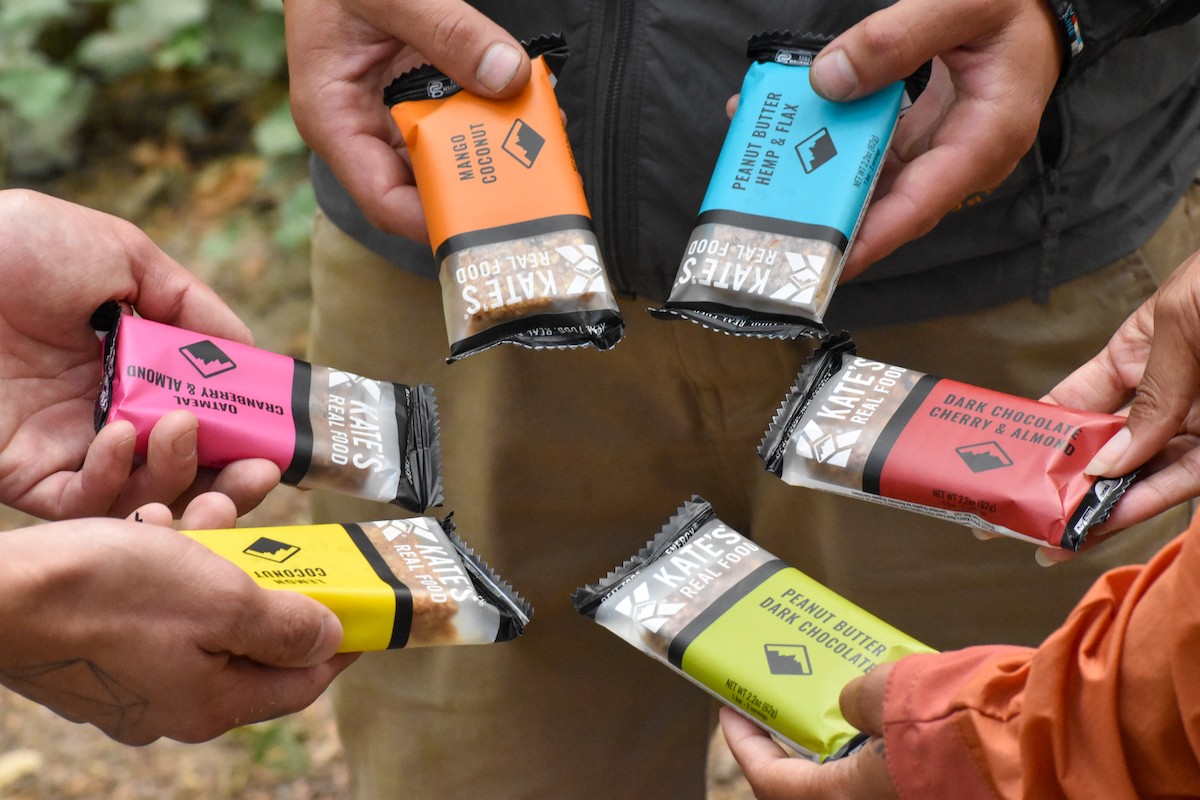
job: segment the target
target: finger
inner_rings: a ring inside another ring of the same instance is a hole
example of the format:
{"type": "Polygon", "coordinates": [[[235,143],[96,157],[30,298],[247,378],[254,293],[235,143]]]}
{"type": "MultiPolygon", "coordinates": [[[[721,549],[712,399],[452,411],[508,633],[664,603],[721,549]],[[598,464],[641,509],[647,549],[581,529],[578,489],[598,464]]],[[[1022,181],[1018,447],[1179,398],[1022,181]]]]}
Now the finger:
{"type": "Polygon", "coordinates": [[[137,437],[134,426],[126,421],[116,421],[108,424],[98,432],[86,452],[83,464],[76,476],[68,482],[62,496],[60,517],[108,514],[125,488],[133,470],[137,437]]]}
{"type": "Polygon", "coordinates": [[[718,712],[723,735],[735,759],[747,775],[760,773],[776,761],[789,758],[787,752],[762,728],[729,707],[721,707],[718,712]]]}
{"type": "Polygon", "coordinates": [[[986,88],[976,91],[950,86],[951,79],[942,60],[935,60],[929,88],[899,124],[873,200],[867,209],[843,277],[852,276],[905,243],[927,233],[948,213],[959,206],[964,197],[995,187],[1008,176],[1032,143],[1039,114],[1031,105],[1022,105],[1019,112],[1007,99],[990,96],[986,80],[975,81],[986,88]]]}
{"type": "Polygon", "coordinates": [[[110,298],[129,303],[141,316],[158,322],[246,343],[252,343],[251,332],[215,291],[168,256],[143,232],[131,223],[114,217],[123,232],[122,238],[129,261],[132,284],[123,295],[110,298]]]}
{"type": "Polygon", "coordinates": [[[1154,458],[1141,475],[1124,494],[1107,520],[1096,528],[1096,532],[1107,535],[1122,530],[1159,514],[1181,503],[1187,502],[1200,495],[1200,450],[1195,437],[1187,436],[1169,443],[1162,458],[1154,458]]]}
{"type": "Polygon", "coordinates": [[[480,12],[460,0],[429,0],[422,2],[393,4],[386,15],[372,21],[387,33],[413,46],[434,65],[465,89],[481,96],[503,98],[513,96],[526,85],[530,72],[529,58],[520,43],[505,30],[480,12]]]}
{"type": "MultiPolygon", "coordinates": [[[[205,530],[228,529],[235,527],[239,515],[235,503],[227,496],[218,492],[207,492],[197,496],[188,503],[180,518],[179,525],[180,530],[205,530]]],[[[167,525],[172,525],[168,520],[167,525]]]]}
{"type": "MultiPolygon", "coordinates": [[[[297,124],[307,142],[324,158],[347,190],[355,199],[372,225],[382,231],[416,241],[428,243],[428,229],[419,195],[409,163],[385,139],[392,131],[342,136],[337,132],[303,124],[297,114],[297,124]]],[[[385,115],[384,122],[389,126],[395,125],[385,115]]]]}
{"type": "Polygon", "coordinates": [[[150,432],[145,463],[134,470],[114,507],[114,513],[120,515],[128,513],[127,509],[150,502],[172,503],[195,481],[198,467],[197,445],[199,424],[194,414],[181,410],[168,413],[156,422],[150,432]]]}
{"type": "Polygon", "coordinates": [[[861,731],[874,736],[883,735],[883,711],[886,683],[896,662],[887,662],[877,666],[864,676],[855,679],[844,686],[839,696],[839,706],[846,721],[861,731]]]}
{"type": "Polygon", "coordinates": [[[179,514],[196,498],[204,493],[219,493],[227,496],[234,505],[236,516],[245,514],[257,507],[274,488],[280,484],[281,470],[275,463],[265,459],[242,459],[227,465],[219,470],[204,469],[199,472],[196,480],[171,506],[179,514]]]}
{"type": "Polygon", "coordinates": [[[1070,561],[1096,547],[1101,545],[1107,538],[1132,524],[1143,521],[1164,510],[1170,506],[1165,506],[1145,515],[1127,522],[1114,513],[1105,523],[1099,524],[1088,530],[1086,537],[1077,550],[1047,546],[1039,546],[1034,553],[1035,562],[1041,567],[1049,567],[1070,561]]]}
{"type": "Polygon", "coordinates": [[[830,100],[844,100],[860,98],[908,76],[933,57],[972,40],[995,28],[998,13],[1007,13],[1000,4],[983,0],[973,3],[973,13],[962,13],[961,4],[947,4],[938,0],[904,0],[868,16],[839,36],[817,54],[810,71],[810,80],[815,91],[830,100]]]}
{"type": "Polygon", "coordinates": [[[945,142],[925,152],[897,172],[887,191],[868,205],[842,277],[845,281],[862,272],[865,268],[888,255],[904,244],[926,234],[965,197],[981,188],[996,184],[998,171],[1011,170],[1012,164],[1000,164],[975,157],[974,153],[994,151],[989,143],[996,129],[989,114],[981,114],[973,121],[974,114],[958,111],[943,124],[940,136],[945,136],[945,142]],[[959,128],[968,131],[968,140],[957,138],[959,128]]]}
{"type": "Polygon", "coordinates": [[[1108,413],[1114,413],[1128,402],[1134,390],[1123,377],[1112,357],[1110,350],[1106,349],[1076,369],[1056,385],[1041,401],[1066,407],[1108,413]]]}
{"type": "MultiPolygon", "coordinates": [[[[379,74],[354,64],[353,59],[316,32],[332,27],[344,28],[348,22],[335,13],[340,6],[322,3],[288,3],[286,33],[289,60],[289,96],[293,120],[302,139],[325,161],[374,227],[380,230],[417,241],[427,241],[427,229],[419,197],[400,134],[381,98],[382,82],[392,75],[379,67],[379,74]]],[[[352,54],[390,47],[398,50],[403,44],[366,22],[362,41],[354,40],[346,44],[352,54]]]]}
{"type": "MultiPolygon", "coordinates": [[[[23,197],[25,212],[49,220],[40,230],[41,241],[37,241],[24,268],[33,270],[41,263],[36,256],[44,251],[53,253],[67,241],[77,239],[96,243],[95,249],[79,251],[74,266],[79,278],[45,302],[51,318],[78,319],[80,324],[67,329],[83,336],[88,335],[87,316],[105,301],[114,300],[135,308],[149,318],[239,340],[246,340],[249,332],[217,294],[172,259],[133,223],[110,214],[37,193],[26,193],[23,197]]],[[[30,237],[40,232],[32,230],[30,237]]]]}
{"type": "Polygon", "coordinates": [[[1038,547],[1034,555],[1035,561],[1039,566],[1048,567],[1071,560],[1076,557],[1077,553],[1069,549],[1062,548],[1042,547],[1038,547]]]}
{"type": "Polygon", "coordinates": [[[171,509],[161,503],[149,503],[141,506],[127,516],[127,520],[142,523],[169,528],[173,525],[174,519],[171,509]]]}
{"type": "Polygon", "coordinates": [[[725,740],[757,798],[792,798],[799,800],[806,798],[829,797],[850,798],[846,790],[851,784],[845,782],[847,761],[823,766],[807,759],[793,758],[762,729],[730,708],[724,706],[720,711],[720,719],[725,740]]]}
{"type": "Polygon", "coordinates": [[[253,592],[234,609],[228,609],[231,613],[223,630],[213,632],[213,638],[205,648],[214,653],[225,652],[268,666],[283,667],[306,667],[322,663],[333,657],[342,641],[343,629],[339,620],[329,609],[309,597],[289,591],[261,589],[253,592]]]}
{"type": "Polygon", "coordinates": [[[1200,328],[1200,311],[1197,307],[1197,298],[1190,292],[1162,294],[1156,303],[1153,345],[1128,415],[1126,426],[1115,434],[1094,457],[1084,471],[1089,475],[1120,476],[1145,463],[1180,431],[1200,387],[1200,342],[1196,341],[1200,328]]]}
{"type": "Polygon", "coordinates": [[[275,463],[265,459],[244,459],[230,464],[219,472],[212,484],[212,490],[226,495],[234,502],[239,516],[257,507],[272,490],[280,484],[282,475],[280,469],[275,463]]]}
{"type": "Polygon", "coordinates": [[[727,117],[728,116],[731,120],[736,112],[740,99],[740,93],[732,96],[727,100],[725,108],[727,117]]]}

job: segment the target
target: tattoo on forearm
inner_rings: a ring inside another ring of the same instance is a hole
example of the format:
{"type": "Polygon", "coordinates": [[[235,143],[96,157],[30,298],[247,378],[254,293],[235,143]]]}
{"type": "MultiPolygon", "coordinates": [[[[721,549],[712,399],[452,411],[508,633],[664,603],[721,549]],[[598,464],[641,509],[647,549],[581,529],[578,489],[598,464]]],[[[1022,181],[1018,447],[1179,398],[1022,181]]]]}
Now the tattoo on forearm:
{"type": "Polygon", "coordinates": [[[119,735],[130,726],[135,726],[148,708],[148,700],[127,688],[92,661],[84,659],[71,659],[37,666],[14,668],[0,668],[0,681],[17,692],[59,713],[90,722],[111,735],[119,735]]]}

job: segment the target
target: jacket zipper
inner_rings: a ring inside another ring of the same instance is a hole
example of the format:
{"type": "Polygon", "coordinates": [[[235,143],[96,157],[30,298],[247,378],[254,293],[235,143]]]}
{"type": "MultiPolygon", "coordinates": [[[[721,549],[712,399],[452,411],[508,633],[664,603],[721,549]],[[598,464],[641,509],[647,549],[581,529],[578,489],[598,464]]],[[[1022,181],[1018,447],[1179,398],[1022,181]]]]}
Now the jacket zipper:
{"type": "MultiPolygon", "coordinates": [[[[627,221],[635,224],[636,217],[631,203],[620,204],[617,189],[619,185],[623,153],[621,124],[626,75],[629,61],[629,50],[634,28],[635,0],[618,0],[602,4],[612,9],[612,26],[604,26],[613,32],[610,44],[612,55],[604,85],[603,119],[600,134],[600,193],[599,200],[604,222],[601,231],[601,250],[605,257],[610,280],[615,286],[628,286],[621,273],[620,266],[625,263],[626,248],[622,247],[619,231],[626,229],[617,219],[623,212],[627,221]]],[[[625,239],[630,240],[638,234],[635,226],[627,230],[625,239]]]]}
{"type": "Polygon", "coordinates": [[[1055,286],[1062,232],[1065,225],[1066,214],[1065,201],[1060,184],[1061,173],[1059,168],[1064,155],[1065,135],[1064,117],[1061,99],[1053,98],[1043,115],[1042,132],[1035,143],[1042,204],[1041,215],[1041,241],[1039,266],[1032,289],[1032,299],[1035,304],[1044,305],[1049,302],[1051,290],[1055,286]]]}

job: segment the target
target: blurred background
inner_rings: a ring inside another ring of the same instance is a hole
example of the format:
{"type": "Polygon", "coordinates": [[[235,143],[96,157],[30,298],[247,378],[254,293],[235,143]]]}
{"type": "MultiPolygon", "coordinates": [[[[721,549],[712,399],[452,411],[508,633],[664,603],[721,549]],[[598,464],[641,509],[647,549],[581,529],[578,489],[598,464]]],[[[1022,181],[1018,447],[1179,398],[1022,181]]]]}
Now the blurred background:
{"type": "MultiPolygon", "coordinates": [[[[31,188],[129,219],[147,232],[164,250],[211,285],[253,330],[259,347],[302,358],[306,349],[310,292],[307,262],[310,224],[316,206],[307,173],[307,149],[294,128],[289,108],[281,0],[0,0],[0,188],[31,188]]],[[[163,741],[138,749],[116,744],[91,727],[72,724],[13,693],[0,689],[0,800],[304,800],[348,797],[346,768],[326,698],[297,715],[238,729],[202,746],[163,741]]],[[[308,521],[303,492],[281,485],[241,525],[303,524],[308,521]]],[[[710,800],[749,800],[751,794],[717,735],[710,773],[710,800]]],[[[38,521],[0,507],[0,530],[38,521]]]]}
{"type": "MultiPolygon", "coordinates": [[[[288,103],[282,8],[280,0],[0,0],[0,186],[32,188],[120,216],[138,224],[166,251],[213,286],[253,330],[258,346],[302,358],[305,350],[309,293],[306,249],[315,204],[307,174],[307,150],[293,126],[288,103]]],[[[202,746],[163,741],[142,749],[117,745],[89,726],[74,725],[8,691],[0,690],[0,797],[9,800],[181,800],[227,798],[295,800],[347,797],[345,767],[326,700],[293,717],[241,728],[202,746]]],[[[242,525],[296,524],[307,520],[302,492],[281,486],[242,525]]],[[[6,529],[36,521],[9,511],[0,521],[6,529]]]]}
{"type": "Polygon", "coordinates": [[[135,221],[179,261],[203,276],[250,322],[265,348],[302,353],[308,294],[305,261],[310,222],[316,204],[307,178],[305,146],[293,126],[287,99],[282,3],[276,0],[3,0],[0,7],[0,178],[6,186],[34,187],[135,221]]]}

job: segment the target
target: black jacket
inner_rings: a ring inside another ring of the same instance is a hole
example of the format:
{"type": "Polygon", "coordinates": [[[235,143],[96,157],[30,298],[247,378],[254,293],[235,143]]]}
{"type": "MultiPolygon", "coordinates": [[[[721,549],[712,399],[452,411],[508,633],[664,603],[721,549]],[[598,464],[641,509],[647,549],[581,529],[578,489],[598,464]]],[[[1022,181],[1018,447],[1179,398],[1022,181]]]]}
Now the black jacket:
{"type": "MultiPolygon", "coordinates": [[[[1002,186],[954,211],[928,235],[904,247],[836,291],[827,319],[833,328],[911,321],[990,306],[1023,296],[1046,297],[1051,288],[1110,263],[1140,246],[1156,229],[1200,169],[1200,19],[1194,18],[1200,3],[1075,0],[1084,48],[1065,65],[1062,82],[1045,114],[1036,145],[1002,186]]],[[[572,53],[559,78],[557,91],[614,289],[657,303],[666,297],[727,129],[724,101],[739,90],[747,65],[745,41],[752,34],[783,28],[837,34],[880,4],[869,0],[841,0],[822,4],[764,0],[558,0],[548,3],[484,0],[473,3],[523,41],[547,32],[563,32],[572,53]]],[[[372,250],[409,269],[435,278],[437,272],[427,246],[382,234],[368,224],[324,164],[314,158],[312,173],[320,206],[334,222],[372,250]]]]}

